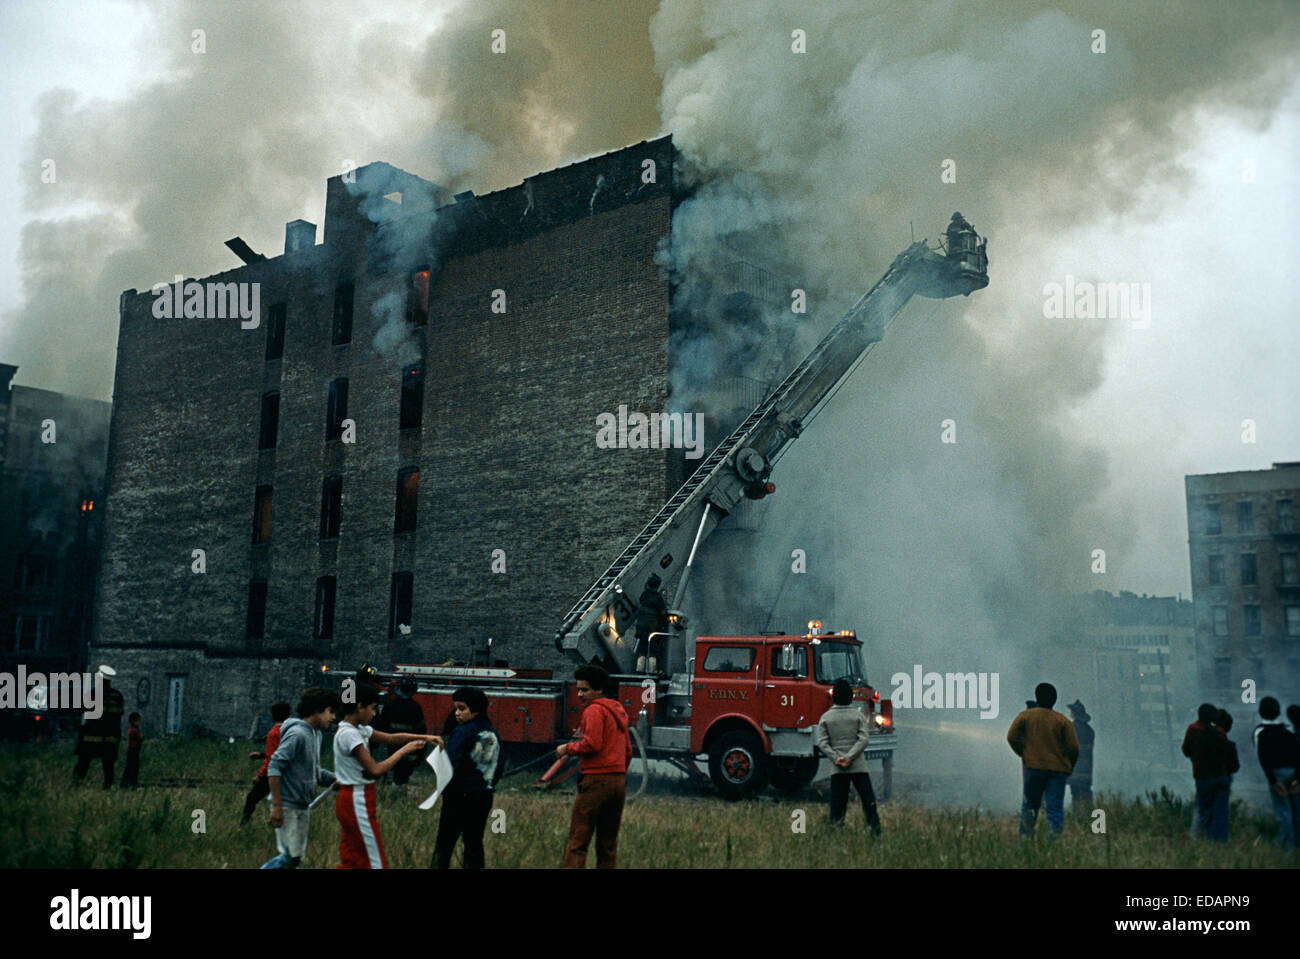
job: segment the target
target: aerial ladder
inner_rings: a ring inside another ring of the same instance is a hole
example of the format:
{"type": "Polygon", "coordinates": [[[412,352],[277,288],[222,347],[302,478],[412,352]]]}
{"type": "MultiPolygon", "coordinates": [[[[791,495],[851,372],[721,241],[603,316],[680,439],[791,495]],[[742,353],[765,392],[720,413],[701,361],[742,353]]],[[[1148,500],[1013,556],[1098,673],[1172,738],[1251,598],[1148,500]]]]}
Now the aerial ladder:
{"type": "Polygon", "coordinates": [[[685,619],[679,614],[699,548],[720,521],[745,498],[760,499],[776,490],[769,478],[776,464],[876,343],[883,338],[889,325],[914,295],[937,299],[969,294],[987,286],[987,241],[957,212],[936,249],[919,240],[900,253],[873,287],[859,299],[813,350],[712,452],[567,613],[555,637],[556,647],[575,661],[597,663],[618,674],[634,673],[635,621],[639,596],[652,573],[660,576],[672,615],[665,663],[659,664],[671,675],[686,670],[685,619]]]}

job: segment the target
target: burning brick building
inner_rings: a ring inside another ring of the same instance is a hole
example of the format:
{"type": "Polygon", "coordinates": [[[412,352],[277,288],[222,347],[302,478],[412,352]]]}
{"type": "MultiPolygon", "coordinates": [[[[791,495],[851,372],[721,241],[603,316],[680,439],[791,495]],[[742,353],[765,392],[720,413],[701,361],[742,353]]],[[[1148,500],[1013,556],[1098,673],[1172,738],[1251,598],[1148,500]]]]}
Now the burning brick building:
{"type": "Polygon", "coordinates": [[[78,671],[84,668],[91,625],[94,578],[99,555],[101,507],[110,413],[108,403],[35,388],[11,385],[18,366],[0,363],[0,504],[0,619],[5,637],[0,646],[0,671],[13,672],[20,663],[30,672],[78,671]]]}
{"type": "Polygon", "coordinates": [[[1187,476],[1185,480],[1199,681],[1203,695],[1215,702],[1240,702],[1243,680],[1253,679],[1259,697],[1270,693],[1290,703],[1300,682],[1300,530],[1295,517],[1295,504],[1300,495],[1300,462],[1273,463],[1273,469],[1187,476]]]}
{"type": "MultiPolygon", "coordinates": [[[[466,659],[492,637],[494,657],[529,665],[559,665],[552,634],[570,604],[679,485],[691,464],[680,449],[602,449],[595,443],[597,415],[620,410],[663,411],[669,404],[673,285],[664,266],[674,208],[682,201],[671,138],[663,137],[531,177],[517,186],[481,196],[456,194],[386,164],[375,163],[328,180],[323,244],[309,222],[288,223],[284,254],[266,259],[238,239],[227,242],[245,264],[200,282],[200,291],[227,284],[257,284],[257,319],[202,316],[203,297],[166,319],[172,292],[187,303],[188,282],[161,296],[129,289],[122,296],[94,655],[117,668],[129,702],[155,730],[177,731],[192,721],[230,734],[245,732],[267,702],[294,696],[321,668],[466,659]]],[[[721,436],[709,423],[707,445],[721,436]]]]}

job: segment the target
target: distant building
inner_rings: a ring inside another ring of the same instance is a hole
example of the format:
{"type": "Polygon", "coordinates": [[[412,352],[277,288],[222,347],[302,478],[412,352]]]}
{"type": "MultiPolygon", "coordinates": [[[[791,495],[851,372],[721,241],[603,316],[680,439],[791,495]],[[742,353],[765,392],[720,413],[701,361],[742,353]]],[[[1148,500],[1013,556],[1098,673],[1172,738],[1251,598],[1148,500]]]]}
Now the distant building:
{"type": "Polygon", "coordinates": [[[1294,702],[1300,689],[1300,532],[1294,507],[1300,496],[1300,462],[1283,462],[1264,470],[1186,476],[1185,480],[1199,685],[1206,699],[1217,703],[1240,704],[1244,680],[1253,680],[1258,695],[1275,694],[1285,702],[1294,702]]]}
{"type": "Polygon", "coordinates": [[[92,616],[94,579],[99,555],[101,510],[111,404],[30,387],[11,385],[18,366],[0,363],[0,629],[0,670],[13,673],[21,663],[30,674],[82,670],[85,666],[92,616]]]}
{"type": "Polygon", "coordinates": [[[1104,729],[1110,738],[1112,755],[1127,750],[1165,763],[1173,759],[1187,710],[1194,707],[1196,683],[1193,603],[1179,597],[1142,596],[1126,591],[1116,595],[1101,590],[1089,594],[1065,598],[1060,602],[1061,630],[1041,652],[1043,676],[1058,676],[1059,710],[1066,712],[1065,705],[1077,699],[1084,701],[1100,731],[1104,729]]]}

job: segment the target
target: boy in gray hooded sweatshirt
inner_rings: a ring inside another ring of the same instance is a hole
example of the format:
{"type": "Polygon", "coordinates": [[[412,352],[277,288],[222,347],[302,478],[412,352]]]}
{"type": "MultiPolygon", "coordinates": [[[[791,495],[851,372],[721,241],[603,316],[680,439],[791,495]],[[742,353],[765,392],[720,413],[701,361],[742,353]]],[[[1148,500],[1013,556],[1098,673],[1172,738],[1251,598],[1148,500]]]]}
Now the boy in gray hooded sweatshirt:
{"type": "Polygon", "coordinates": [[[305,691],[297,707],[298,718],[290,718],[282,724],[280,744],[269,761],[267,779],[273,805],[269,823],[275,828],[279,854],[260,868],[296,868],[304,856],[308,837],[309,810],[318,786],[332,786],[336,780],[332,771],[320,767],[321,732],[333,723],[339,703],[337,693],[321,688],[311,688],[305,691]]]}

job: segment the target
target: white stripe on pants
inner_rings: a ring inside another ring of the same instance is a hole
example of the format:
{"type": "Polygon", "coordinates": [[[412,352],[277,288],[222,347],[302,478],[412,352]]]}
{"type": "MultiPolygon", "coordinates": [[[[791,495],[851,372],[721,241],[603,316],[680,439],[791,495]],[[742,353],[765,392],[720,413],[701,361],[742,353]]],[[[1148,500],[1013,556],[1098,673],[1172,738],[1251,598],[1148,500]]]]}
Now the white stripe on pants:
{"type": "Polygon", "coordinates": [[[366,786],[355,786],[352,790],[353,810],[366,851],[371,869],[382,869],[383,865],[378,844],[372,826],[366,802],[366,786]]]}

